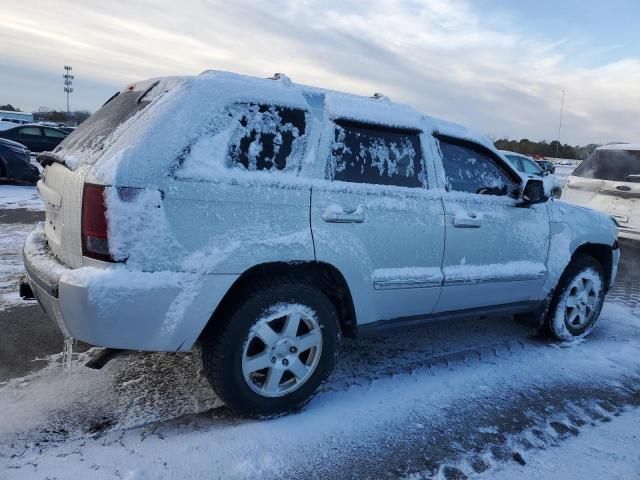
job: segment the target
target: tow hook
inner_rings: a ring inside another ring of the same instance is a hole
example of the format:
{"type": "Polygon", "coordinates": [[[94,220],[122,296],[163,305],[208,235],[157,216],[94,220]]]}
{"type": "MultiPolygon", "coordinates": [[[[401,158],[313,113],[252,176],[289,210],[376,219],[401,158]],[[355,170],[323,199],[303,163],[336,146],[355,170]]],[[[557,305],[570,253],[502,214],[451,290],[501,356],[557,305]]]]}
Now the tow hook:
{"type": "Polygon", "coordinates": [[[23,275],[20,280],[19,285],[19,293],[20,297],[24,300],[32,300],[36,298],[34,294],[30,285],[27,280],[26,275],[23,275]]]}

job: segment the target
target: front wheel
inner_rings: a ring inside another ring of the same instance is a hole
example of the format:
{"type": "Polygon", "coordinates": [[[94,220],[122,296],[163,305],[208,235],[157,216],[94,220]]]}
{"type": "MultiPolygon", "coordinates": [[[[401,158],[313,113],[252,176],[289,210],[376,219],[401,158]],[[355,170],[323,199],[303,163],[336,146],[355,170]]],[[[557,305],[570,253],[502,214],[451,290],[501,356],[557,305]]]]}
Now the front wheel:
{"type": "Polygon", "coordinates": [[[574,258],[561,277],[552,300],[546,321],[546,326],[549,333],[558,340],[569,342],[582,338],[589,334],[595,326],[603,306],[606,290],[606,278],[601,264],[591,256],[585,255],[579,255],[574,258]]]}
{"type": "Polygon", "coordinates": [[[327,378],[334,366],[338,332],[336,311],[331,301],[315,287],[299,282],[281,280],[265,284],[257,284],[244,289],[241,295],[236,296],[238,303],[230,308],[208,335],[203,345],[202,353],[203,365],[208,378],[217,395],[233,410],[245,416],[270,416],[285,413],[298,408],[309,400],[323,381],[327,378]]]}

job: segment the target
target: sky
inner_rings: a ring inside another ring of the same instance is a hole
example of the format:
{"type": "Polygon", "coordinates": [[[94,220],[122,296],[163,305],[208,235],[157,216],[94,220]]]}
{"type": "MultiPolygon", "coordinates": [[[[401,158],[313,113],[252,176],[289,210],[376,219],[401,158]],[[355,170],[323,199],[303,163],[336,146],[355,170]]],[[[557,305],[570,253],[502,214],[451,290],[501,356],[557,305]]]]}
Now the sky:
{"type": "Polygon", "coordinates": [[[640,140],[638,117],[640,113],[640,0],[521,0],[516,2],[505,0],[274,0],[252,1],[184,0],[163,3],[149,0],[46,0],[3,0],[0,21],[0,104],[9,103],[29,112],[42,106],[65,109],[62,74],[65,63],[73,66],[74,81],[71,108],[95,111],[109,96],[132,81],[164,75],[197,74],[208,68],[264,77],[284,71],[293,81],[368,96],[380,91],[393,100],[409,104],[430,115],[456,121],[495,137],[552,141],[557,138],[562,94],[565,90],[561,142],[579,144],[640,140]]]}

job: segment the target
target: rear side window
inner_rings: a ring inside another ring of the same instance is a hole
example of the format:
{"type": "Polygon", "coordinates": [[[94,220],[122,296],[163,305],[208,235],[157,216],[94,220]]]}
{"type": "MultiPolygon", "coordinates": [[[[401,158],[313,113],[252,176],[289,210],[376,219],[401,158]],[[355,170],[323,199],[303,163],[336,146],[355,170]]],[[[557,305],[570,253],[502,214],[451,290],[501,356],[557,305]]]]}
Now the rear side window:
{"type": "Polygon", "coordinates": [[[480,149],[465,145],[461,143],[453,143],[439,138],[439,144],[445,173],[447,190],[471,193],[475,194],[506,195],[514,192],[517,187],[515,183],[504,171],[491,156],[480,149]]]}
{"type": "Polygon", "coordinates": [[[41,131],[39,127],[24,127],[19,129],[19,135],[37,136],[41,136],[41,131]]]}
{"type": "Polygon", "coordinates": [[[583,162],[574,171],[571,175],[587,178],[625,182],[640,182],[640,151],[632,150],[596,150],[583,162]]]}
{"type": "Polygon", "coordinates": [[[328,177],[333,180],[358,183],[364,183],[410,187],[426,187],[426,178],[423,168],[423,158],[418,131],[391,128],[346,121],[336,121],[334,139],[328,164],[328,177]]]}
{"type": "Polygon", "coordinates": [[[229,145],[227,162],[229,166],[243,168],[250,171],[285,171],[297,170],[300,165],[300,161],[305,145],[305,112],[302,110],[270,105],[240,104],[234,106],[233,111],[229,113],[236,123],[229,145]]]}

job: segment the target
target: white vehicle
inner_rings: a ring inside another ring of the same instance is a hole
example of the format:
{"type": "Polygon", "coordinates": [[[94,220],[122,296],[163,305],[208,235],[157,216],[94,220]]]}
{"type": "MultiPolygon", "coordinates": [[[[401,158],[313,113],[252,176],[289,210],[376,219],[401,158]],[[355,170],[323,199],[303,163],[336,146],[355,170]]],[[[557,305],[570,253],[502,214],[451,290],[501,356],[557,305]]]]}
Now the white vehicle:
{"type": "Polygon", "coordinates": [[[31,113],[21,112],[12,111],[0,110],[0,121],[6,122],[10,122],[16,124],[26,124],[35,122],[31,113]]]}
{"type": "Polygon", "coordinates": [[[561,342],[586,337],[597,321],[607,291],[615,279],[619,255],[616,226],[607,214],[548,199],[540,179],[522,179],[486,137],[452,123],[437,120],[379,95],[367,98],[295,84],[282,74],[265,80],[220,72],[206,72],[198,76],[165,78],[136,83],[117,93],[54,150],[38,156],[45,169],[37,187],[46,204],[46,221],[27,238],[23,254],[31,290],[67,337],[108,348],[156,351],[186,351],[201,343],[204,370],[219,397],[240,414],[256,416],[286,412],[306,402],[333,369],[338,339],[427,321],[494,314],[526,316],[561,342]]]}
{"type": "Polygon", "coordinates": [[[529,156],[515,152],[500,150],[500,151],[514,168],[522,174],[526,178],[536,178],[543,181],[546,194],[555,198],[559,198],[561,193],[561,189],[559,185],[557,185],[555,175],[543,169],[529,156]]]}
{"type": "Polygon", "coordinates": [[[620,236],[632,239],[640,240],[640,144],[611,144],[600,147],[579,166],[573,172],[568,179],[562,195],[563,200],[591,207],[606,212],[614,218],[619,226],[620,236]]]}

